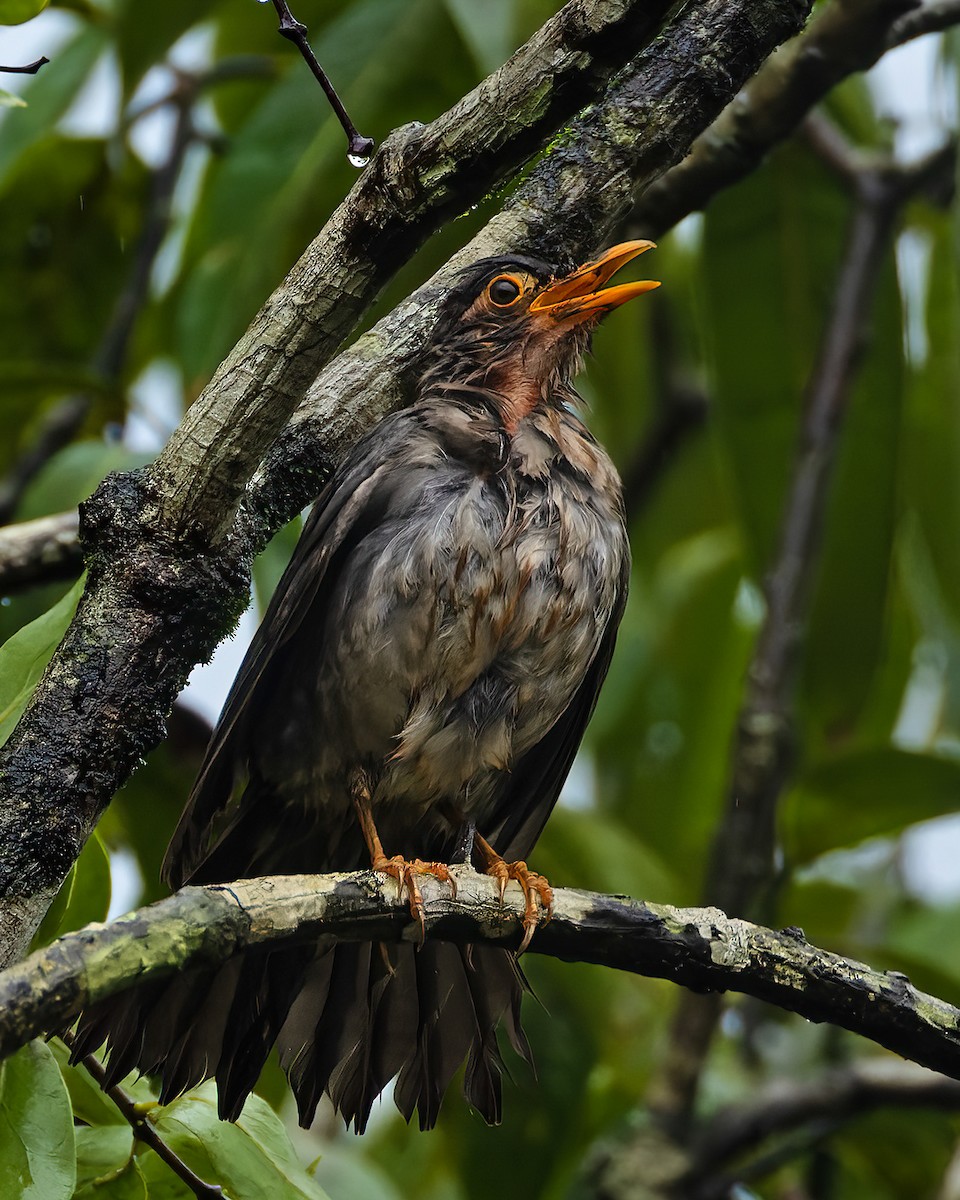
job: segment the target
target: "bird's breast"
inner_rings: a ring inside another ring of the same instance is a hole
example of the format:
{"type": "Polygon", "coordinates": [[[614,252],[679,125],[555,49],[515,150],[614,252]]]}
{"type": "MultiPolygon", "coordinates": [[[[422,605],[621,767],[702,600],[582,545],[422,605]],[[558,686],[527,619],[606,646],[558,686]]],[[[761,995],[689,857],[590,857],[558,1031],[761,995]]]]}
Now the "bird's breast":
{"type": "Polygon", "coordinates": [[[614,608],[628,552],[616,476],[593,475],[569,458],[550,430],[514,434],[508,459],[498,471],[483,471],[447,456],[408,488],[403,505],[363,538],[343,566],[326,612],[322,660],[312,693],[313,720],[323,731],[314,766],[313,780],[341,780],[361,765],[378,779],[377,798],[382,805],[402,800],[425,807],[441,796],[489,803],[497,778],[546,733],[568,705],[593,658],[614,608]]]}

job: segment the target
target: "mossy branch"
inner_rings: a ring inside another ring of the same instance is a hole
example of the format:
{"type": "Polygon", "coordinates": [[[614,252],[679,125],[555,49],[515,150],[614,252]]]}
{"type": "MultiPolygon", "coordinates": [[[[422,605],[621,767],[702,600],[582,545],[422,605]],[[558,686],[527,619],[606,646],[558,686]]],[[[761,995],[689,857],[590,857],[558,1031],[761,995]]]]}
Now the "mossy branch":
{"type": "MultiPolygon", "coordinates": [[[[530,950],[571,962],[586,962],[671,981],[699,991],[731,990],[756,997],[812,1020],[841,1026],[951,1078],[960,1078],[960,1010],[917,989],[901,974],[880,971],[808,944],[799,929],[776,931],[729,917],[716,908],[685,909],[570,889],[556,889],[552,919],[538,929],[530,950]]],[[[217,966],[239,951],[264,951],[299,940],[419,940],[421,927],[392,879],[377,872],[313,876],[278,876],[186,889],[106,925],[93,925],[61,938],[0,975],[0,1057],[8,1055],[34,1037],[68,1024],[84,1007],[131,986],[194,966],[217,966]]],[[[497,881],[466,866],[452,868],[458,889],[428,877],[422,882],[426,937],[465,942],[485,941],[519,945],[525,904],[518,886],[510,885],[501,904],[497,881]]]]}

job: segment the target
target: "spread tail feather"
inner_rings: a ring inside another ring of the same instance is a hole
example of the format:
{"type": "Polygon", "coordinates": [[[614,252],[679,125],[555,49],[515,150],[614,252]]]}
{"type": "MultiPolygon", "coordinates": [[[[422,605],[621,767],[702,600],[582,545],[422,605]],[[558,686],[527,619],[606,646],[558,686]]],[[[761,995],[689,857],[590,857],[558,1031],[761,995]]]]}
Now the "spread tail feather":
{"type": "Polygon", "coordinates": [[[424,945],[351,943],[323,949],[299,946],[269,953],[239,955],[217,969],[193,968],[175,977],[143,985],[92,1007],[80,1018],[73,1050],[74,1061],[107,1042],[109,1080],[112,1084],[133,1070],[161,1076],[161,1102],[165,1104],[208,1077],[217,1079],[220,1116],[237,1120],[275,1042],[298,1105],[301,1125],[309,1126],[325,1091],[348,1125],[363,1133],[375,1100],[395,1076],[395,1102],[407,1121],[417,1109],[421,1130],[435,1125],[443,1094],[465,1059],[464,1096],[489,1124],[500,1122],[502,1062],[496,1032],[501,1021],[514,1050],[529,1063],[533,1060],[519,1021],[520,998],[528,986],[511,952],[490,946],[429,942],[424,945]]]}

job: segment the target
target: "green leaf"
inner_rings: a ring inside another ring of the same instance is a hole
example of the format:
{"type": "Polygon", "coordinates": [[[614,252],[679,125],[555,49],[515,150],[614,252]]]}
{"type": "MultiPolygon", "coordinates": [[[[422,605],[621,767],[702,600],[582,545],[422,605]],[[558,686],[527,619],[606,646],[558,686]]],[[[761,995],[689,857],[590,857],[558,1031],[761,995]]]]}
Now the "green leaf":
{"type": "Polygon", "coordinates": [[[23,23],[35,17],[47,7],[49,0],[0,0],[0,25],[15,25],[23,23]]]}
{"type": "Polygon", "coordinates": [[[39,1040],[30,1043],[0,1065],[0,1195],[11,1200],[69,1200],[74,1191],[76,1174],[73,1119],[68,1094],[56,1062],[49,1048],[39,1040]]]}
{"type": "Polygon", "coordinates": [[[955,811],[960,797],[960,761],[892,748],[885,748],[853,753],[833,760],[804,773],[786,799],[783,816],[783,828],[789,856],[794,865],[808,861],[829,850],[857,844],[867,838],[893,834],[914,823],[955,811]]]}
{"type": "Polygon", "coordinates": [[[215,1085],[211,1082],[151,1114],[151,1120],[160,1136],[194,1171],[208,1182],[221,1184],[233,1200],[327,1200],[325,1194],[300,1164],[280,1119],[266,1103],[254,1094],[247,1101],[237,1123],[219,1121],[215,1085]]]}
{"type": "Polygon", "coordinates": [[[23,108],[27,107],[27,103],[20,97],[3,89],[0,89],[0,107],[17,108],[23,108]]]}
{"type": "Polygon", "coordinates": [[[851,206],[845,187],[808,149],[793,144],[779,149],[764,166],[736,188],[719,194],[706,213],[703,240],[703,261],[708,307],[706,315],[718,427],[729,466],[729,481],[739,508],[747,556],[758,579],[772,562],[790,468],[795,454],[802,399],[819,346],[851,206]]]}
{"type": "Polygon", "coordinates": [[[31,943],[31,949],[45,945],[66,932],[81,928],[88,923],[106,921],[111,897],[111,881],[109,855],[98,833],[94,832],[87,842],[66,878],[31,943]]]}
{"type": "Polygon", "coordinates": [[[485,0],[485,4],[479,5],[472,0],[445,0],[451,18],[474,57],[478,70],[485,75],[493,71],[504,62],[515,48],[513,41],[514,14],[515,0],[485,0]]]}
{"type": "Polygon", "coordinates": [[[59,644],[75,612],[83,591],[84,578],[81,578],[67,594],[50,610],[18,631],[0,647],[0,746],[4,743],[15,727],[52,654],[59,644]]]}
{"type": "Polygon", "coordinates": [[[102,1090],[96,1081],[82,1064],[71,1065],[69,1051],[59,1038],[53,1038],[48,1044],[58,1064],[71,1101],[74,1116],[89,1126],[117,1125],[130,1128],[117,1107],[102,1090]]]}
{"type": "Polygon", "coordinates": [[[81,1128],[76,1131],[77,1157],[77,1189],[74,1200],[148,1200],[147,1184],[138,1161],[134,1156],[134,1144],[133,1130],[127,1124],[93,1128],[81,1128]]]}

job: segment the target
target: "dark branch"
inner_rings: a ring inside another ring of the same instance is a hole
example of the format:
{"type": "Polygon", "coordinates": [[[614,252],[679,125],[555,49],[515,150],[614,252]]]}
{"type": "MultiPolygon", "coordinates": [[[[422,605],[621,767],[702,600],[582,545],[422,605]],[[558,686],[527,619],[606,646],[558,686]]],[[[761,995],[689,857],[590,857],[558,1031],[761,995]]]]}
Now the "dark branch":
{"type": "Polygon", "coordinates": [[[307,27],[293,16],[285,0],[272,0],[280,19],[279,34],[294,43],[322,88],[347,137],[348,143],[348,155],[355,166],[365,166],[376,145],[372,138],[359,134],[332,84],[324,71],[307,39],[307,27]]]}
{"type": "Polygon", "coordinates": [[[45,464],[61,449],[70,443],[83,423],[89,408],[89,397],[79,394],[62,399],[44,416],[32,444],[14,462],[4,477],[0,479],[0,525],[4,525],[13,519],[18,504],[26,488],[45,464]]]}
{"type": "MultiPolygon", "coordinates": [[[[672,981],[697,990],[733,990],[763,999],[814,1021],[829,1021],[954,1078],[960,1078],[960,1010],[916,990],[903,975],[881,972],[809,945],[798,931],[778,932],[725,916],[717,909],[682,909],[567,889],[557,889],[552,919],[536,932],[531,950],[567,961],[587,962],[672,981]]],[[[390,877],[368,871],[327,876],[280,876],[183,889],[174,896],[112,922],[69,934],[0,975],[0,1056],[5,1056],[43,1031],[65,1027],[85,1006],[132,985],[161,977],[190,965],[217,965],[239,951],[270,948],[300,940],[420,940],[421,927],[390,877]]],[[[497,881],[463,866],[452,868],[458,884],[455,898],[446,884],[428,877],[423,884],[425,935],[453,941],[497,941],[516,948],[522,936],[525,901],[512,884],[501,904],[497,881]]]]}
{"type": "MultiPolygon", "coordinates": [[[[873,158],[865,162],[824,132],[834,167],[841,170],[855,192],[855,209],[817,361],[809,381],[798,448],[787,493],[774,560],[765,583],[766,610],[748,672],[744,699],[738,719],[725,812],[714,840],[705,897],[728,911],[756,916],[769,899],[774,880],[777,807],[791,769],[794,745],[793,684],[806,624],[835,452],[858,362],[865,343],[876,279],[888,251],[899,212],[910,197],[929,188],[933,178],[953,170],[954,150],[948,146],[918,163],[905,166],[873,158]]],[[[671,1025],[670,1045],[648,1099],[664,1125],[678,1133],[690,1118],[702,1069],[722,1007],[717,997],[683,996],[671,1025]]]]}
{"type": "Polygon", "coordinates": [[[944,31],[960,22],[960,0],[931,0],[921,4],[897,20],[890,29],[887,39],[887,48],[890,49],[921,36],[931,33],[944,31]]]}
{"type": "Polygon", "coordinates": [[[763,1088],[749,1100],[720,1111],[694,1138],[691,1166],[683,1182],[699,1200],[702,1192],[693,1188],[694,1183],[707,1184],[720,1169],[768,1139],[813,1124],[831,1123],[832,1128],[882,1107],[914,1108],[925,1107],[952,1110],[960,1109],[960,1083],[929,1070],[893,1060],[867,1058],[827,1072],[809,1081],[778,1081],[763,1088]]]}
{"type": "Polygon", "coordinates": [[[688,156],[639,196],[631,219],[638,236],[658,237],[690,213],[701,210],[716,193],[740,181],[759,166],[770,151],[792,134],[809,111],[848,75],[869,69],[889,47],[888,40],[896,21],[915,6],[917,0],[847,0],[822,6],[805,32],[771,57],[704,134],[694,144],[688,156]]]}
{"type": "MultiPolygon", "coordinates": [[[[191,1170],[160,1136],[150,1121],[148,1112],[139,1104],[119,1085],[107,1085],[105,1066],[92,1054],[84,1056],[81,1061],[82,1065],[114,1103],[126,1121],[130,1124],[136,1139],[153,1149],[199,1200],[222,1200],[223,1192],[221,1186],[208,1184],[191,1170]]],[[[74,1043],[73,1035],[65,1031],[61,1036],[65,1045],[72,1050],[74,1043]]]]}
{"type": "Polygon", "coordinates": [[[35,74],[45,65],[51,60],[42,55],[39,59],[25,66],[0,66],[0,72],[11,74],[27,74],[31,75],[35,74]]]}
{"type": "Polygon", "coordinates": [[[819,354],[808,385],[803,420],[773,565],[765,585],[767,607],[748,674],[746,697],[739,717],[727,809],[715,846],[707,896],[731,911],[753,913],[773,879],[776,807],[789,771],[793,739],[792,696],[795,670],[804,633],[821,541],[825,509],[837,445],[857,369],[866,342],[877,276],[888,253],[897,219],[904,204],[940,174],[952,174],[956,154],[951,144],[909,167],[889,163],[861,166],[855,156],[845,167],[856,193],[856,205],[819,354]]]}

